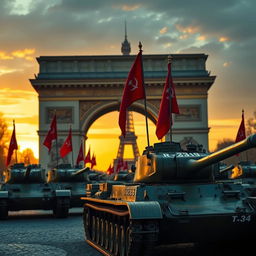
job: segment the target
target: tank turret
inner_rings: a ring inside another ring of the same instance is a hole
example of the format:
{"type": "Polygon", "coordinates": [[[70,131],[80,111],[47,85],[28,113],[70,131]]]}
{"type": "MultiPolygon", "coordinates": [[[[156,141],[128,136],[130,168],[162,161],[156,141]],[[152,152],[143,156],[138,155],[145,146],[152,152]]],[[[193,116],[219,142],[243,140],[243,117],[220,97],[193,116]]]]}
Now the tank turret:
{"type": "MultiPolygon", "coordinates": [[[[12,166],[4,171],[5,182],[0,185],[0,219],[8,219],[8,211],[33,210],[49,210],[55,208],[56,203],[58,196],[53,190],[52,186],[46,183],[46,175],[45,170],[39,165],[34,164],[26,166],[22,163],[17,163],[12,166]]],[[[63,193],[61,195],[63,198],[63,193]]]]}
{"type": "Polygon", "coordinates": [[[6,170],[4,171],[5,183],[9,183],[13,184],[18,183],[16,184],[25,183],[42,183],[46,182],[46,179],[45,170],[40,167],[42,166],[36,164],[25,166],[24,163],[17,163],[12,166],[6,170]]]}
{"type": "Polygon", "coordinates": [[[119,180],[109,180],[105,183],[95,182],[87,184],[86,191],[86,197],[82,198],[84,202],[84,210],[83,214],[84,226],[87,242],[95,248],[107,255],[147,255],[156,254],[157,247],[181,243],[214,243],[233,242],[230,244],[248,243],[255,232],[256,224],[256,191],[255,185],[234,180],[223,179],[223,175],[229,173],[232,166],[221,166],[221,161],[229,157],[252,147],[256,147],[256,134],[242,141],[231,146],[211,154],[206,153],[190,144],[186,151],[182,151],[179,143],[157,143],[152,147],[148,147],[137,161],[135,175],[133,182],[125,181],[122,173],[119,180]],[[222,174],[217,179],[216,174],[222,174]]]}
{"type": "Polygon", "coordinates": [[[242,141],[208,155],[206,153],[191,151],[182,151],[179,143],[167,142],[154,144],[154,147],[149,147],[138,160],[134,180],[135,182],[152,183],[180,182],[196,180],[214,180],[214,173],[220,170],[219,162],[229,157],[253,147],[256,147],[256,134],[255,134],[242,141]]]}
{"type": "Polygon", "coordinates": [[[70,164],[61,164],[63,165],[59,165],[58,168],[53,169],[49,171],[48,172],[48,178],[47,182],[83,182],[87,181],[87,172],[90,171],[90,168],[86,167],[87,168],[72,168],[70,164]]]}

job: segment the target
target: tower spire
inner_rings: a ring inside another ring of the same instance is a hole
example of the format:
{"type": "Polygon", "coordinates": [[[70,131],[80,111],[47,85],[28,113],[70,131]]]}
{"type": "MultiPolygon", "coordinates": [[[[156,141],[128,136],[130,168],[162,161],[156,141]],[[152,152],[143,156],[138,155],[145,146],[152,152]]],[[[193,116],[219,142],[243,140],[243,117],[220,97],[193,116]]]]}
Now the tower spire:
{"type": "Polygon", "coordinates": [[[126,19],[125,22],[125,40],[127,40],[127,28],[126,19]]]}
{"type": "Polygon", "coordinates": [[[121,47],[121,51],[123,55],[130,55],[131,49],[130,43],[128,42],[127,37],[127,28],[126,19],[125,21],[125,37],[124,42],[123,42],[121,47]]]}

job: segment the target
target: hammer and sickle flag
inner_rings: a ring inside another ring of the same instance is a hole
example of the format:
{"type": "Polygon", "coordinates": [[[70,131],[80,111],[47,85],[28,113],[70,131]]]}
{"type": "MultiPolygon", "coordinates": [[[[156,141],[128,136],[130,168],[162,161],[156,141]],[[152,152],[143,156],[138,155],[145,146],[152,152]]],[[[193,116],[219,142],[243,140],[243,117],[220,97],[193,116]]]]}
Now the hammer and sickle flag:
{"type": "Polygon", "coordinates": [[[57,140],[57,128],[56,113],[53,118],[50,126],[50,130],[49,130],[45,139],[43,143],[43,145],[44,145],[48,148],[48,152],[50,152],[52,146],[52,142],[53,140],[57,140]]]}
{"type": "Polygon", "coordinates": [[[156,127],[156,134],[159,140],[165,135],[166,135],[170,128],[172,121],[172,113],[179,114],[179,108],[177,102],[175,90],[175,85],[174,85],[171,73],[171,63],[168,63],[168,71],[165,84],[159,111],[158,119],[156,127]],[[171,103],[171,111],[170,109],[170,105],[171,103]],[[170,96],[170,91],[171,93],[171,97],[170,96]],[[170,103],[170,97],[171,101],[170,103]]]}
{"type": "Polygon", "coordinates": [[[18,146],[16,138],[15,125],[14,120],[13,122],[13,130],[9,146],[8,151],[6,162],[6,166],[8,166],[10,164],[12,155],[14,150],[17,150],[18,148],[18,146]]]}
{"type": "Polygon", "coordinates": [[[126,132],[126,113],[129,106],[135,101],[145,98],[144,81],[143,77],[142,56],[142,50],[140,50],[136,58],[128,75],[128,77],[126,81],[124,89],[121,103],[119,113],[119,125],[122,132],[122,134],[125,138],[126,132]]]}
{"type": "Polygon", "coordinates": [[[242,118],[237,134],[235,141],[236,143],[241,141],[245,139],[246,137],[245,125],[244,118],[244,110],[242,110],[242,118]]]}
{"type": "Polygon", "coordinates": [[[63,159],[68,153],[72,152],[72,133],[71,128],[70,126],[69,134],[65,141],[60,150],[60,155],[63,159]]]}

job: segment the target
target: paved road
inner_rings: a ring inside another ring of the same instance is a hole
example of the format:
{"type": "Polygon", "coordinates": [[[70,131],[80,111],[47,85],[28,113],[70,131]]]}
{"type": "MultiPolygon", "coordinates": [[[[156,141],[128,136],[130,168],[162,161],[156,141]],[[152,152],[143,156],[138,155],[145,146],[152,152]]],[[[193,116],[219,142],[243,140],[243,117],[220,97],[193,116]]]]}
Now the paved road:
{"type": "MultiPolygon", "coordinates": [[[[71,211],[71,215],[66,219],[55,219],[50,211],[24,211],[11,213],[9,219],[5,221],[0,221],[0,256],[72,256],[101,256],[100,253],[88,245],[84,240],[84,235],[81,212],[81,209],[76,209],[71,211]]],[[[212,250],[213,249],[206,248],[202,250],[196,249],[190,244],[176,247],[158,248],[158,252],[153,255],[178,256],[218,256],[235,255],[228,250],[224,252],[212,250]]],[[[240,256],[245,254],[239,254],[240,256]]]]}
{"type": "Polygon", "coordinates": [[[4,221],[0,221],[0,256],[19,256],[23,255],[36,256],[75,256],[101,256],[97,251],[86,244],[84,240],[84,235],[82,223],[81,210],[76,208],[68,219],[54,219],[50,211],[41,212],[39,211],[23,211],[15,213],[12,213],[8,220],[4,221]]]}

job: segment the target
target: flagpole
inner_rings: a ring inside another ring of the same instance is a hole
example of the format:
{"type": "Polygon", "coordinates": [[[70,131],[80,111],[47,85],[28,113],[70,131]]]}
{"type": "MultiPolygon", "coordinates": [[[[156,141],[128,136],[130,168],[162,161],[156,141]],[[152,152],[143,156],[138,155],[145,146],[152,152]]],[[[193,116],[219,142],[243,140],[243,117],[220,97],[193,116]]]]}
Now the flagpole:
{"type": "MultiPolygon", "coordinates": [[[[17,154],[17,148],[15,151],[16,163],[18,163],[17,154]]],[[[15,120],[13,120],[13,125],[15,132],[15,137],[16,135],[15,122],[15,120]]]]}
{"type": "Polygon", "coordinates": [[[170,118],[170,127],[169,131],[170,137],[170,142],[172,142],[172,87],[170,83],[171,70],[172,56],[170,55],[168,55],[168,69],[170,69],[170,72],[168,72],[169,74],[168,78],[169,94],[169,102],[170,118]]]}
{"type": "MultiPolygon", "coordinates": [[[[58,137],[57,135],[56,140],[56,148],[55,146],[56,150],[56,160],[57,164],[56,168],[58,168],[58,139],[57,141],[58,137]]],[[[57,121],[56,108],[54,112],[56,116],[56,129],[57,127],[57,121]]],[[[56,132],[57,134],[57,131],[56,132]]]]}
{"type": "MultiPolygon", "coordinates": [[[[142,80],[144,91],[145,96],[144,101],[145,114],[146,128],[147,142],[149,148],[150,145],[149,137],[148,124],[147,111],[146,96],[145,88],[144,79],[144,73],[142,72],[142,80]]],[[[140,41],[138,47],[139,47],[139,51],[142,53],[142,45],[140,41]]],[[[141,60],[142,71],[143,71],[143,63],[141,60]]],[[[142,59],[142,54],[141,56],[142,59]]]]}
{"type": "Polygon", "coordinates": [[[73,149],[72,136],[71,124],[70,124],[71,138],[72,152],[72,165],[74,168],[74,156],[73,149]]]}

